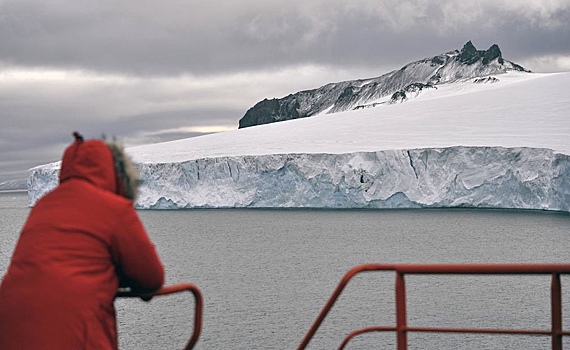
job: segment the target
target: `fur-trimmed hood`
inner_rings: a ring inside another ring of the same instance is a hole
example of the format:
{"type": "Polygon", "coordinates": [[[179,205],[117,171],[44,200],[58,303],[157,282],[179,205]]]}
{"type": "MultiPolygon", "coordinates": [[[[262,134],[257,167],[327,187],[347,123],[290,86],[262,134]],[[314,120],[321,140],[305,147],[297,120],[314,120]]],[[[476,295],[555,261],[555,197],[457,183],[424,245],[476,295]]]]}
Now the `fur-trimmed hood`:
{"type": "Polygon", "coordinates": [[[66,149],[63,156],[59,179],[61,183],[71,178],[82,178],[105,190],[118,194],[135,202],[138,192],[138,174],[130,158],[125,152],[123,147],[115,141],[91,140],[85,141],[79,133],[74,133],[76,141],[66,149]]]}
{"type": "Polygon", "coordinates": [[[136,201],[138,194],[138,187],[139,181],[138,176],[138,172],[131,159],[126,153],[123,146],[115,141],[106,142],[106,144],[113,156],[114,161],[114,165],[117,181],[117,193],[133,201],[136,201]]]}

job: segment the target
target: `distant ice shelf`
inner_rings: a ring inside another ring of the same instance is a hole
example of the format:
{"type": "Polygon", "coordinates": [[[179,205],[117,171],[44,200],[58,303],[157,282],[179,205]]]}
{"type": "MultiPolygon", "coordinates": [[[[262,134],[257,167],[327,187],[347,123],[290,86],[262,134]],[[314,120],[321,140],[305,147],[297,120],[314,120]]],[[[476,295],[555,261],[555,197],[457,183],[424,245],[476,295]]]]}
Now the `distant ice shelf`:
{"type": "MultiPolygon", "coordinates": [[[[245,156],[227,156],[176,162],[139,164],[142,185],[136,207],[142,209],[223,208],[445,208],[449,207],[506,208],[570,211],[570,156],[544,148],[470,147],[455,147],[389,150],[336,154],[298,153],[245,156]]],[[[28,181],[30,205],[34,204],[42,195],[56,186],[59,171],[58,163],[30,169],[28,181]]]]}
{"type": "MultiPolygon", "coordinates": [[[[510,72],[500,75],[500,80],[491,84],[475,83],[471,80],[438,85],[438,89],[429,89],[405,103],[320,115],[174,141],[126,148],[139,167],[142,181],[137,207],[143,209],[206,208],[414,208],[451,207],[506,208],[570,211],[570,123],[567,116],[570,106],[570,73],[540,74],[510,72]]],[[[58,182],[59,162],[29,169],[28,186],[31,206],[58,182]]]]}

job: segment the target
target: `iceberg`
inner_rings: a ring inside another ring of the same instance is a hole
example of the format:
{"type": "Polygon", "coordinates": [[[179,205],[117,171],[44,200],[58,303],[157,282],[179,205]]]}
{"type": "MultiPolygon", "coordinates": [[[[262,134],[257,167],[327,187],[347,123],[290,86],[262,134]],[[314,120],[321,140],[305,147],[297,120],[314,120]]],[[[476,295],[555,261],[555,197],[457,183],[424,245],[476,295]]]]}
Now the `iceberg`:
{"type": "MultiPolygon", "coordinates": [[[[469,81],[455,83],[422,93],[406,104],[389,104],[376,107],[321,115],[158,144],[127,148],[139,168],[142,183],[136,207],[143,209],[220,208],[424,208],[447,207],[500,208],[570,211],[570,124],[568,120],[570,73],[543,74],[511,72],[503,74],[491,84],[469,81]]],[[[31,205],[57,184],[59,164],[53,163],[29,169],[28,190],[31,205]]]]}

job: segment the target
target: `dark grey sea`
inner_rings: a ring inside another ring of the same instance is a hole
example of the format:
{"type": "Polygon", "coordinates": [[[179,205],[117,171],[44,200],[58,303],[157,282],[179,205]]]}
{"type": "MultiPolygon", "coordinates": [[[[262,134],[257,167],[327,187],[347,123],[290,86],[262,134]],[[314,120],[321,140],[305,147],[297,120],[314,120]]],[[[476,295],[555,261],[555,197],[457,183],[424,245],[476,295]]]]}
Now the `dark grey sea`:
{"type": "MultiPolygon", "coordinates": [[[[159,251],[167,270],[167,284],[190,282],[200,286],[205,298],[204,324],[197,349],[295,349],[342,277],[351,267],[366,263],[568,263],[570,259],[570,215],[566,213],[524,211],[459,209],[449,210],[208,210],[142,211],[138,212],[159,251]]],[[[434,326],[550,329],[550,277],[544,276],[407,276],[408,325],[434,326]]],[[[190,292],[178,295],[157,297],[148,303],[138,300],[116,300],[121,349],[182,349],[192,331],[194,304],[190,292]]],[[[371,272],[357,277],[350,284],[310,344],[310,349],[336,349],[347,333],[354,329],[374,325],[391,325],[395,324],[394,277],[392,273],[371,272]]],[[[550,347],[550,338],[537,336],[468,335],[411,333],[409,337],[409,349],[546,349],[550,347]]],[[[19,232],[29,211],[26,193],[1,193],[0,198],[0,275],[4,274],[19,232]]],[[[390,332],[358,336],[349,344],[348,349],[395,349],[395,335],[390,332]]],[[[570,278],[562,277],[564,327],[570,330],[570,278]]]]}

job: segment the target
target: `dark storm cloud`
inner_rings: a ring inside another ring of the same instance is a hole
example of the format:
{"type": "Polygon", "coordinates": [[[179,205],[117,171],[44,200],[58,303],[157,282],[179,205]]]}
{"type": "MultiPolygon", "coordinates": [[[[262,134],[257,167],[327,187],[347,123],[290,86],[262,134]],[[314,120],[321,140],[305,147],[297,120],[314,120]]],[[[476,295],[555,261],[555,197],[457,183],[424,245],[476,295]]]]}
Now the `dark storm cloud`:
{"type": "Polygon", "coordinates": [[[456,48],[468,40],[489,44],[509,45],[511,56],[563,53],[568,51],[570,26],[570,4],[564,1],[533,5],[527,1],[498,2],[484,1],[466,3],[453,1],[361,1],[357,2],[335,1],[236,1],[228,2],[168,1],[159,3],[155,1],[120,2],[110,1],[86,2],[21,1],[4,1],[0,7],[0,60],[11,64],[83,69],[106,72],[118,72],[139,75],[170,75],[188,72],[199,74],[314,62],[340,65],[353,64],[375,66],[403,64],[410,58],[456,48]],[[546,40],[535,40],[538,35],[546,40]]]}
{"type": "Polygon", "coordinates": [[[58,160],[73,130],[80,130],[89,137],[98,137],[103,133],[123,139],[127,145],[164,141],[237,126],[239,118],[257,101],[320,86],[335,81],[378,76],[412,61],[462,47],[470,39],[478,49],[485,49],[496,43],[501,47],[504,57],[535,71],[557,71],[570,69],[570,3],[566,0],[539,1],[529,0],[496,1],[362,0],[234,0],[230,1],[162,0],[91,1],[81,0],[5,0],[0,2],[0,182],[15,177],[25,177],[25,170],[32,166],[58,160]]]}

